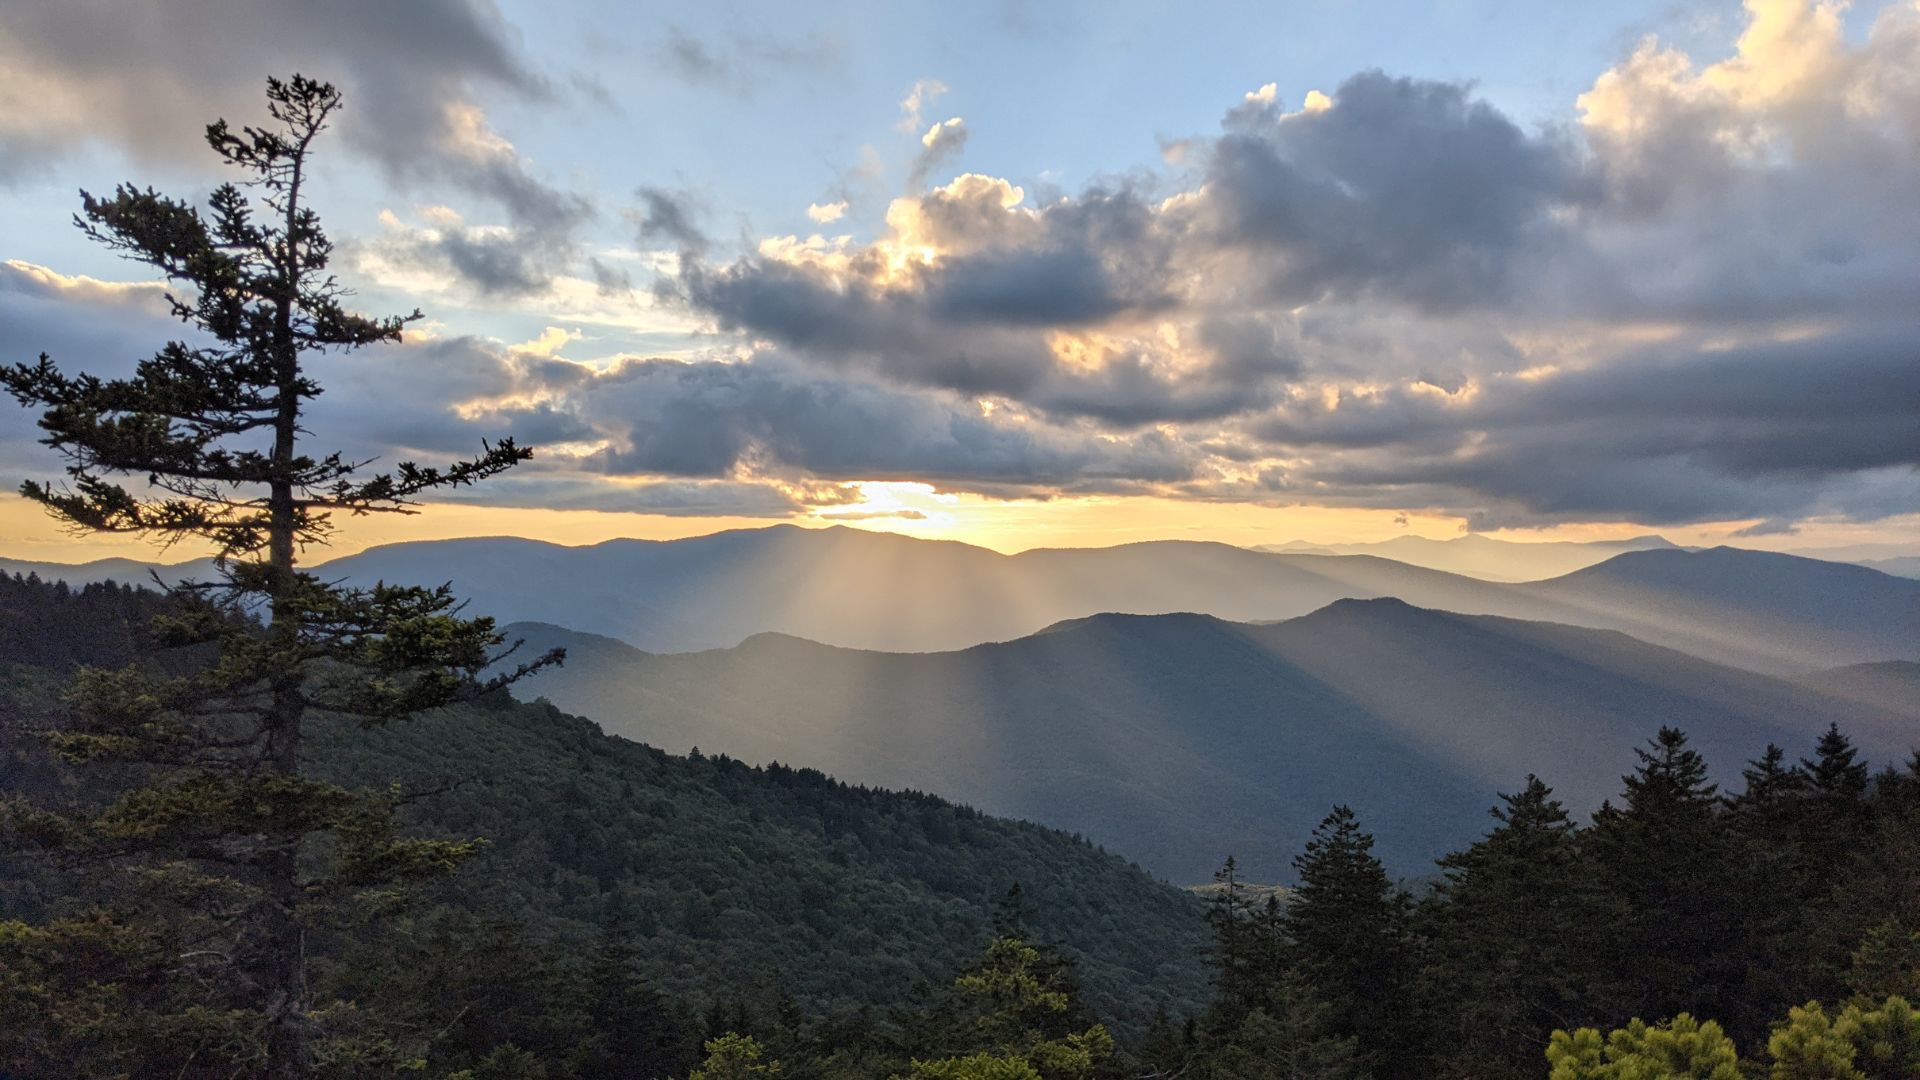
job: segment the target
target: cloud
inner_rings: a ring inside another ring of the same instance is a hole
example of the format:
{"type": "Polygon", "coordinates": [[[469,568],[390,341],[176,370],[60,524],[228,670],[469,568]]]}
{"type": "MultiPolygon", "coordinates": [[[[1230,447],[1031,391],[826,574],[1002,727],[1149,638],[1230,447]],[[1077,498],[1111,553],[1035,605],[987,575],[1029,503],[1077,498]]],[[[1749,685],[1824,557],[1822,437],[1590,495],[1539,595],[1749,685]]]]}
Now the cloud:
{"type": "Polygon", "coordinates": [[[457,139],[455,106],[470,106],[482,90],[537,100],[552,95],[550,84],[517,54],[505,25],[492,5],[458,0],[430,0],[396,6],[363,0],[322,6],[287,0],[188,0],[158,9],[131,10],[111,0],[72,0],[54,5],[26,5],[10,12],[0,40],[0,156],[16,170],[31,157],[89,142],[109,141],[148,162],[199,164],[206,157],[201,130],[216,115],[246,120],[260,114],[264,79],[296,70],[341,83],[349,98],[339,123],[349,140],[398,171],[410,170],[415,160],[457,139]]]}
{"type": "Polygon", "coordinates": [[[718,329],[810,370],[986,401],[1033,424],[1155,437],[1197,456],[1190,480],[1148,479],[1197,497],[1450,509],[1484,522],[1780,520],[1811,514],[1870,517],[1911,509],[1915,486],[1912,290],[1920,265],[1920,82],[1920,8],[1887,7],[1862,43],[1848,42],[1832,5],[1754,0],[1732,56],[1704,65],[1656,42],[1643,43],[1581,97],[1578,125],[1527,130],[1463,85],[1363,72],[1290,108],[1276,83],[1244,95],[1213,134],[1180,141],[1170,173],[1104,183],[1038,204],[1006,179],[968,174],[922,192],[929,151],[951,154],[964,125],[923,127],[928,89],[901,103],[923,139],[912,188],[888,208],[885,232],[866,242],[771,236],[746,258],[686,266],[679,295],[718,329]]]}
{"type": "MultiPolygon", "coordinates": [[[[1514,121],[1469,85],[1361,71],[1323,94],[1275,82],[1223,102],[1218,128],[1169,143],[1164,161],[1063,192],[962,172],[927,185],[958,162],[968,128],[958,119],[935,122],[943,85],[923,80],[899,104],[903,129],[919,139],[907,189],[889,204],[877,233],[769,237],[725,250],[704,229],[701,208],[685,192],[642,188],[627,216],[665,287],[633,288],[633,251],[583,257],[575,240],[597,209],[545,180],[538,165],[494,131],[480,103],[553,94],[508,48],[492,11],[435,1],[467,32],[407,46],[422,53],[412,70],[341,65],[367,87],[405,84],[415,119],[354,120],[351,138],[397,176],[446,184],[472,197],[395,216],[352,253],[383,285],[541,299],[551,323],[650,321],[700,336],[697,360],[605,355],[582,364],[570,352],[594,347],[588,338],[540,338],[517,346],[469,338],[417,343],[342,360],[315,415],[316,430],[377,455],[454,453],[503,431],[541,443],[537,468],[514,481],[527,505],[731,506],[738,512],[799,513],[854,498],[847,485],[866,479],[1039,499],[1076,491],[1455,512],[1481,527],[1591,521],[1755,523],[1785,530],[1808,518],[1865,520],[1920,507],[1920,7],[1891,4],[1849,36],[1833,4],[1755,0],[1724,56],[1692,56],[1653,39],[1632,47],[1576,101],[1571,123],[1533,127],[1514,121]],[[411,132],[419,162],[379,137],[411,132]]],[[[0,345],[20,350],[30,338],[111,369],[170,331],[144,306],[154,287],[67,276],[27,264],[0,265],[0,345]]],[[[35,17],[1,31],[0,58],[99,74],[98,87],[69,72],[48,83],[56,125],[19,108],[0,116],[0,140],[126,138],[141,153],[171,153],[113,60],[133,31],[109,27],[103,58],[71,58],[84,37],[35,17]]],[[[681,78],[731,87],[755,68],[750,42],[668,35],[681,78]]],[[[257,82],[215,78],[171,100],[240,103],[190,115],[254,116],[257,82]]],[[[821,225],[847,214],[850,179],[808,207],[821,225]]],[[[35,86],[0,63],[0,103],[35,86]]],[[[149,96],[203,76],[163,67],[149,96]]],[[[0,456],[29,453],[25,427],[0,441],[0,456]]],[[[400,45],[370,44],[371,56],[404,69],[400,45]]],[[[413,19],[351,6],[342,20],[413,19]]]]}
{"type": "Polygon", "coordinates": [[[927,516],[924,512],[910,509],[891,509],[889,510],[856,510],[819,512],[814,515],[825,520],[844,521],[862,521],[891,519],[917,521],[926,520],[927,516]]]}
{"type": "Polygon", "coordinates": [[[376,280],[397,284],[417,294],[445,292],[452,285],[481,299],[534,297],[548,293],[557,277],[571,266],[577,255],[571,231],[553,232],[503,225],[469,225],[460,214],[448,207],[428,207],[417,222],[407,222],[391,212],[381,214],[382,233],[346,245],[358,269],[376,280]]]}
{"type": "Polygon", "coordinates": [[[577,406],[613,443],[598,464],[612,474],[723,476],[742,470],[772,470],[832,480],[911,478],[967,489],[980,484],[1043,485],[1092,490],[1117,481],[1170,482],[1192,476],[1197,455],[1154,432],[1124,439],[1024,422],[938,393],[904,392],[853,379],[809,375],[779,360],[762,358],[750,363],[690,363],[650,360],[624,360],[570,395],[577,406]]]}
{"type": "Polygon", "coordinates": [[[1586,195],[1582,176],[1568,147],[1524,132],[1487,103],[1474,100],[1464,87],[1368,72],[1343,82],[1330,104],[1284,114],[1271,98],[1255,96],[1228,116],[1227,132],[1210,147],[1200,196],[1174,210],[1195,248],[1209,252],[1263,297],[1291,305],[1337,295],[1347,299],[1370,297],[1440,310],[1503,301],[1513,296],[1513,270],[1530,256],[1559,242],[1551,211],[1579,205],[1586,195]]]}
{"type": "Polygon", "coordinates": [[[0,181],[51,167],[62,155],[90,145],[112,146],[145,164],[213,169],[216,162],[203,143],[204,124],[220,116],[242,125],[263,119],[265,79],[297,71],[340,84],[346,104],[335,120],[344,144],[323,146],[322,156],[358,151],[399,184],[438,190],[450,187],[499,209],[510,235],[453,231],[416,239],[420,257],[440,271],[468,276],[481,294],[535,293],[573,256],[574,234],[594,213],[590,199],[554,184],[489,124],[484,98],[548,104],[558,96],[554,83],[519,55],[512,32],[492,5],[475,0],[432,0],[393,5],[361,0],[322,5],[286,0],[190,0],[135,12],[108,0],[75,0],[14,10],[0,30],[0,181]]]}
{"type": "Polygon", "coordinates": [[[827,224],[840,220],[845,214],[849,207],[849,202],[845,198],[826,203],[814,203],[809,205],[807,209],[807,216],[816,223],[827,224]]]}
{"type": "Polygon", "coordinates": [[[924,78],[915,82],[899,104],[900,116],[898,127],[901,132],[918,133],[923,123],[923,111],[950,91],[948,86],[936,79],[924,78]]]}
{"type": "Polygon", "coordinates": [[[636,192],[642,207],[630,212],[629,217],[637,223],[642,243],[668,241],[684,253],[697,254],[708,248],[708,238],[694,222],[694,211],[687,196],[655,187],[642,187],[636,192]]]}
{"type": "Polygon", "coordinates": [[[932,170],[958,157],[967,142],[969,132],[962,117],[954,117],[933,124],[920,138],[921,148],[916,154],[909,171],[908,190],[916,191],[923,187],[932,170]]]}
{"type": "Polygon", "coordinates": [[[1305,463],[1288,472],[1289,490],[1330,492],[1353,504],[1389,507],[1412,504],[1463,514],[1484,527],[1531,525],[1562,520],[1668,523],[1835,514],[1875,519],[1920,505],[1920,442],[1913,438],[1912,402],[1920,400],[1920,330],[1864,332],[1793,341],[1759,340],[1735,346],[1671,343],[1624,352],[1607,364],[1541,377],[1503,377],[1476,383],[1452,395],[1412,380],[1359,396],[1304,397],[1247,426],[1272,454],[1305,463]]]}
{"type": "Polygon", "coordinates": [[[716,42],[698,37],[677,26],[669,26],[663,39],[651,51],[667,70],[687,84],[723,89],[744,98],[752,98],[771,71],[822,73],[833,71],[842,64],[844,50],[837,38],[817,33],[798,39],[783,39],[761,34],[734,33],[716,42]]]}
{"type": "Polygon", "coordinates": [[[0,291],[39,299],[99,306],[132,306],[155,312],[165,310],[165,298],[169,287],[163,282],[114,282],[83,275],[67,275],[47,267],[16,259],[0,261],[0,291]]]}

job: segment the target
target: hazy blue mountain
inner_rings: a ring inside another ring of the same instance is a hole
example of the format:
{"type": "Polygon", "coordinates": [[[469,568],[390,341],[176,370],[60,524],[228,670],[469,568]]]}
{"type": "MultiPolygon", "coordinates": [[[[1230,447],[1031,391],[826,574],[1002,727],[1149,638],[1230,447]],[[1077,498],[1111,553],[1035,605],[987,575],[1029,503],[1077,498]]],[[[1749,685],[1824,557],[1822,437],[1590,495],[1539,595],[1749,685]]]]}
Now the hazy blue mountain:
{"type": "Polygon", "coordinates": [[[1557,579],[1511,587],[1537,601],[1581,612],[1575,623],[1618,628],[1663,645],[1754,668],[1786,673],[1850,663],[1920,658],[1920,583],[1863,567],[1777,553],[1722,547],[1702,551],[1660,550],[1629,553],[1557,579]]]}
{"type": "Polygon", "coordinates": [[[1862,560],[1860,564],[1889,574],[1909,578],[1920,578],[1920,556],[1897,556],[1887,558],[1862,560]]]}
{"type": "Polygon", "coordinates": [[[1920,707],[1920,661],[1886,661],[1833,668],[1803,676],[1797,681],[1827,695],[1897,712],[1909,711],[1920,707]]]}
{"type": "Polygon", "coordinates": [[[141,587],[151,587],[155,576],[168,585],[184,580],[209,578],[213,572],[212,559],[201,559],[172,563],[152,563],[123,558],[108,558],[76,564],[0,558],[0,573],[36,576],[45,581],[62,581],[76,587],[111,581],[141,587]]]}
{"type": "Polygon", "coordinates": [[[1920,657],[1920,584],[1852,566],[1735,549],[1634,551],[1561,578],[1519,584],[1491,582],[1371,555],[1273,554],[1211,542],[1164,541],[1091,549],[1038,549],[1011,556],[959,543],[928,541],[841,527],[817,530],[780,526],[668,542],[620,540],[578,548],[511,538],[480,538],[388,545],[323,564],[325,575],[356,582],[457,583],[474,608],[507,621],[540,621],[610,636],[653,652],[730,647],[757,633],[778,632],[844,647],[933,652],[1022,637],[1059,622],[1103,612],[1150,614],[1195,611],[1239,622],[1295,618],[1340,599],[1392,596],[1421,607],[1614,629],[1715,660],[1787,675],[1843,664],[1920,657]]]}
{"type": "Polygon", "coordinates": [[[1474,533],[1443,540],[1408,535],[1377,542],[1321,545],[1302,542],[1256,546],[1254,550],[1290,554],[1374,555],[1418,566],[1494,581],[1532,581],[1566,574],[1630,551],[1665,549],[1675,546],[1660,536],[1585,542],[1506,542],[1474,533]]]}
{"type": "Polygon", "coordinates": [[[609,730],[677,752],[697,746],[754,760],[808,764],[850,781],[931,791],[997,812],[1083,833],[1177,881],[1201,881],[1227,853],[1238,855],[1255,878],[1279,879],[1313,823],[1335,802],[1351,802],[1380,837],[1381,852],[1401,872],[1422,872],[1428,859],[1477,835],[1495,790],[1511,790],[1535,770],[1584,810],[1599,804],[1633,763],[1632,750],[1663,723],[1684,726],[1725,778],[1772,740],[1803,753],[1828,722],[1839,721],[1882,757],[1903,752],[1920,714],[1897,714],[1603,631],[1422,610],[1394,600],[1345,601],[1277,625],[1238,624],[1200,615],[1101,615],[1060,624],[1027,638],[944,653],[896,654],[838,648],[779,634],[760,634],[731,649],[662,656],[548,625],[514,626],[532,645],[568,647],[567,667],[535,678],[524,690],[599,719],[609,730]]]}

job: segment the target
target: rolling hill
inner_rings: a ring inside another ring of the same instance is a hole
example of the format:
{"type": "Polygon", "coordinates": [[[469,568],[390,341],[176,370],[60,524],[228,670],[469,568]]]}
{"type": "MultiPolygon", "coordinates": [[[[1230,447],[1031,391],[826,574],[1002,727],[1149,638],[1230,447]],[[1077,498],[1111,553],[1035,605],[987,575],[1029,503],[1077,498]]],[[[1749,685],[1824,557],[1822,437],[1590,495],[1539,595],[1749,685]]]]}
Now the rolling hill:
{"type": "Polygon", "coordinates": [[[615,640],[536,624],[512,627],[532,645],[567,647],[568,666],[533,679],[524,691],[595,716],[611,731],[669,749],[720,748],[751,761],[802,762],[851,781],[927,790],[996,812],[1083,833],[1179,882],[1201,881],[1231,852],[1255,879],[1280,880],[1312,824],[1335,802],[1350,802],[1379,836],[1381,853],[1399,873],[1424,873],[1431,858],[1475,837],[1493,796],[1537,771],[1581,811],[1616,793],[1636,747],[1664,723],[1685,727],[1725,779],[1770,741],[1803,753],[1828,722],[1840,722],[1879,758],[1906,753],[1920,713],[1892,711],[1641,642],[1616,632],[1433,611],[1379,598],[1338,603],[1277,625],[1237,624],[1202,615],[1100,615],[1056,625],[1026,638],[943,653],[897,654],[837,648],[781,634],[760,634],[731,649],[654,656],[615,640]]]}

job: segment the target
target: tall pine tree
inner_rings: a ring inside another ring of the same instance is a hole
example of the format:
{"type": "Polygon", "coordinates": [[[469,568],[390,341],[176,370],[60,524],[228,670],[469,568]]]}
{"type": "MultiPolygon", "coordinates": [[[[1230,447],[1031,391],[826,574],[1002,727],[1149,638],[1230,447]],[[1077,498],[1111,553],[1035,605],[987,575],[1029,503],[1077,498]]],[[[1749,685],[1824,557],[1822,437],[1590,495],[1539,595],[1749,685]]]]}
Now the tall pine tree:
{"type": "Polygon", "coordinates": [[[1424,994],[1443,1005],[1435,1041],[1441,1075],[1494,1079],[1537,1077],[1541,1052],[1552,1030],[1587,1023],[1593,1012],[1586,990],[1593,975],[1588,966],[1596,915],[1592,886],[1580,862],[1576,827],[1544,782],[1530,775],[1524,788],[1490,811],[1498,825],[1478,843],[1438,861],[1443,876],[1420,914],[1429,945],[1421,983],[1424,994]]]}
{"type": "Polygon", "coordinates": [[[1373,837],[1362,829],[1351,808],[1338,805],[1315,829],[1302,854],[1293,861],[1299,884],[1280,916],[1286,967],[1305,990],[1331,1009],[1330,1034],[1354,1039],[1381,1076],[1410,1075],[1416,1050],[1411,1005],[1412,948],[1408,933],[1408,906],[1405,896],[1393,887],[1380,860],[1372,854],[1373,837]]]}
{"type": "Polygon", "coordinates": [[[447,871],[472,845],[400,836],[391,799],[350,792],[302,774],[307,726],[323,712],[381,724],[500,685],[481,676],[502,654],[492,621],[462,618],[448,588],[338,588],[298,568],[300,551],[327,538],[332,515],[406,511],[419,495],[492,477],[530,456],[508,438],[445,470],[402,463],[392,472],[368,473],[368,462],[307,450],[303,416],[321,389],[312,367],[323,355],[397,341],[410,317],[370,318],[346,310],[345,291],[327,271],[332,248],[307,200],[313,147],[341,103],[334,87],[299,76],[268,82],[269,127],[232,129],[223,119],[205,129],[209,147],[243,178],[214,188],[203,208],[126,184],[104,199],[83,193],[77,223],[89,237],[183,287],[168,300],[191,334],[163,346],[127,379],[66,374],[47,357],[0,371],[0,386],[41,414],[42,441],[66,458],[66,483],[25,483],[21,491],[72,527],[207,547],[218,557],[218,579],[177,588],[178,610],[158,628],[167,643],[211,642],[219,660],[176,677],[141,668],[82,670],[71,687],[55,749],[122,785],[110,801],[53,807],[8,803],[0,831],[14,845],[119,870],[118,885],[96,878],[93,905],[35,931],[56,936],[37,954],[50,986],[88,986],[102,1008],[61,1010],[66,1036],[95,1039],[170,1075],[305,1077],[314,1070],[320,1032],[308,990],[307,935],[349,906],[388,899],[394,883],[447,871]],[[59,935],[98,946],[61,951],[59,935]],[[113,1008],[139,998],[138,1021],[113,1008]]]}
{"type": "Polygon", "coordinates": [[[1709,1016],[1724,1016],[1742,967],[1739,946],[1744,909],[1736,871],[1736,851],[1719,817],[1719,801],[1705,762],[1680,730],[1664,726],[1646,748],[1636,750],[1640,766],[1624,779],[1623,805],[1606,804],[1595,814],[1585,844],[1619,932],[1608,937],[1608,964],[1614,984],[1613,1019],[1669,1017],[1690,1009],[1709,1016]]]}

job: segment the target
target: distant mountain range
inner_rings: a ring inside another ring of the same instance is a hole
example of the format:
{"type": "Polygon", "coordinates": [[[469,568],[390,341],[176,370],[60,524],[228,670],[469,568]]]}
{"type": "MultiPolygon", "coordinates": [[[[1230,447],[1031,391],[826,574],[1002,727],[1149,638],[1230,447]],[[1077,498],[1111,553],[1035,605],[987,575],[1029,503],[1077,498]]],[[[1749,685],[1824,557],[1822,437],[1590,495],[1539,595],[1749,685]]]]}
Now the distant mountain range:
{"type": "Polygon", "coordinates": [[[1322,545],[1298,541],[1283,544],[1255,546],[1254,550],[1285,554],[1373,555],[1417,566],[1494,581],[1531,581],[1568,574],[1627,552],[1671,549],[1676,546],[1658,535],[1618,540],[1582,542],[1507,542],[1471,533],[1445,541],[1409,535],[1378,542],[1322,545]]]}
{"type": "Polygon", "coordinates": [[[1379,838],[1379,851],[1399,873],[1426,872],[1429,859],[1478,835],[1496,790],[1512,790],[1537,771],[1583,812],[1618,791],[1618,778],[1633,766],[1632,750],[1664,723],[1684,727],[1725,780],[1771,741],[1803,754],[1829,722],[1839,722],[1882,762],[1906,755],[1920,729],[1920,709],[1758,675],[1601,630],[1432,611],[1381,599],[1337,602],[1307,616],[1269,625],[1236,624],[1201,615],[1099,616],[1064,623],[1023,639],[944,653],[900,654],[842,649],[775,633],[755,636],[733,649],[654,656],[612,639],[531,623],[510,628],[535,647],[566,646],[566,668],[537,676],[522,689],[598,719],[608,730],[673,751],[719,748],[747,760],[805,763],[851,781],[924,790],[1000,813],[1080,832],[1179,882],[1201,881],[1231,852],[1255,880],[1280,880],[1311,826],[1336,802],[1352,803],[1379,838]]]}
{"type": "MultiPolygon", "coordinates": [[[[778,526],[667,542],[622,540],[577,548],[507,537],[385,545],[323,564],[326,576],[357,582],[453,583],[474,610],[508,621],[539,621],[616,638],[647,651],[672,652],[732,646],[757,633],[778,632],[834,645],[895,651],[940,651],[1017,638],[1058,622],[1105,612],[1148,614],[1193,611],[1236,621],[1273,621],[1297,617],[1344,598],[1396,597],[1420,607],[1613,629],[1710,659],[1779,674],[1798,674],[1839,665],[1920,657],[1920,583],[1852,565],[1732,548],[1689,551],[1668,546],[1626,552],[1562,577],[1527,583],[1491,582],[1375,556],[1264,553],[1217,543],[1170,541],[1088,549],[1038,549],[1011,556],[955,542],[929,541],[841,527],[817,530],[778,526]]],[[[100,563],[65,572],[70,580],[103,577],[100,563]]],[[[139,564],[114,562],[111,576],[144,577],[139,564]]],[[[162,576],[197,570],[189,563],[162,576]]]]}

